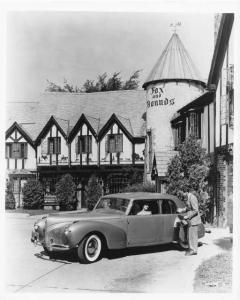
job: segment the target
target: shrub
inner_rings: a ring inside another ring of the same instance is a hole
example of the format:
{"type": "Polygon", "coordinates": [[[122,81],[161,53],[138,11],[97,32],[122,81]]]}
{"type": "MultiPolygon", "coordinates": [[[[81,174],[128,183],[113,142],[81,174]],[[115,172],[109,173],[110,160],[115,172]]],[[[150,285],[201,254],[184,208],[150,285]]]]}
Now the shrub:
{"type": "Polygon", "coordinates": [[[63,176],[62,177],[56,185],[56,197],[61,211],[62,210],[75,210],[77,206],[76,187],[76,186],[71,175],[69,174],[67,174],[63,176]]]}
{"type": "Polygon", "coordinates": [[[13,193],[12,183],[11,182],[7,182],[7,184],[5,192],[5,209],[15,209],[15,199],[13,193]]]}
{"type": "Polygon", "coordinates": [[[130,185],[129,185],[125,188],[123,192],[149,192],[154,193],[155,191],[155,184],[150,182],[146,182],[144,183],[137,183],[130,185]]]}
{"type": "Polygon", "coordinates": [[[200,144],[196,138],[190,136],[184,143],[180,145],[178,150],[178,154],[172,158],[168,166],[167,177],[167,193],[180,197],[179,192],[183,190],[185,186],[191,190],[193,189],[199,201],[199,209],[201,214],[205,216],[209,208],[209,197],[206,197],[206,192],[204,192],[206,188],[207,182],[207,177],[209,172],[210,166],[210,161],[209,157],[206,153],[206,150],[202,148],[200,144]]]}
{"type": "Polygon", "coordinates": [[[44,193],[42,185],[39,181],[34,179],[29,179],[25,184],[22,190],[23,196],[23,207],[26,209],[42,209],[44,205],[44,193]]]}
{"type": "Polygon", "coordinates": [[[92,210],[99,199],[101,197],[102,193],[102,188],[98,181],[97,177],[94,175],[92,175],[89,180],[86,189],[85,193],[87,204],[87,206],[88,210],[92,210]]]}

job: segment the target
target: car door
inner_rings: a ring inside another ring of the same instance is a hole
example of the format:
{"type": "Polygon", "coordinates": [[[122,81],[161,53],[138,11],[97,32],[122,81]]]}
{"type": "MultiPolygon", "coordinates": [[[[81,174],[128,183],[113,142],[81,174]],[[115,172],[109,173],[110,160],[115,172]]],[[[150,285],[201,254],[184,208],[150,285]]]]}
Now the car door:
{"type": "Polygon", "coordinates": [[[161,199],[159,205],[160,203],[160,217],[158,220],[158,227],[157,240],[161,243],[168,243],[173,241],[174,233],[174,223],[177,216],[177,215],[176,211],[177,207],[173,200],[167,199],[161,199]]]}
{"type": "Polygon", "coordinates": [[[130,213],[127,218],[128,227],[127,234],[127,239],[128,245],[129,247],[134,246],[140,246],[157,243],[156,242],[156,229],[157,231],[156,223],[156,219],[157,215],[152,208],[154,207],[154,203],[149,201],[140,200],[135,200],[133,204],[132,209],[133,215],[130,211],[130,213]],[[151,211],[151,214],[139,214],[140,211],[145,203],[148,203],[150,207],[149,211],[151,211]],[[134,207],[135,205],[139,205],[139,211],[137,211],[134,207]]]}

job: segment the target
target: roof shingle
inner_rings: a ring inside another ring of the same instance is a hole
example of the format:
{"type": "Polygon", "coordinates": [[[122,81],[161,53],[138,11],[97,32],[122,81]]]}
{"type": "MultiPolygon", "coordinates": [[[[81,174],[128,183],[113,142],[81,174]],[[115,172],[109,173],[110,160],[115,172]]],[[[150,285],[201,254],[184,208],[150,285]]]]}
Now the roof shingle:
{"type": "Polygon", "coordinates": [[[62,128],[64,132],[69,133],[69,131],[77,122],[83,113],[97,134],[103,126],[104,126],[114,112],[129,132],[134,136],[143,136],[142,130],[144,121],[142,116],[146,109],[145,98],[145,90],[134,90],[124,91],[119,91],[102,92],[90,93],[64,93],[60,92],[44,93],[35,99],[35,101],[25,101],[11,102],[7,103],[7,129],[15,122],[21,123],[22,128],[26,130],[34,141],[35,140],[52,115],[62,128]]]}

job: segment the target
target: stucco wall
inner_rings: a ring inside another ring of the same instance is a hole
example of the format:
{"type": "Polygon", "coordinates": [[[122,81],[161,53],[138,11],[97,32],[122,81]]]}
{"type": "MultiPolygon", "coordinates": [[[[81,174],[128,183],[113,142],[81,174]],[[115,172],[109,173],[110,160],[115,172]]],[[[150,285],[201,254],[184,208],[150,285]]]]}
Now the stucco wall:
{"type": "Polygon", "coordinates": [[[204,92],[203,88],[199,86],[189,83],[177,82],[170,82],[165,84],[161,83],[154,85],[150,85],[147,89],[147,129],[152,131],[152,146],[154,151],[168,150],[172,150],[174,147],[174,141],[173,134],[171,126],[171,120],[174,114],[178,110],[198,97],[204,92]]]}

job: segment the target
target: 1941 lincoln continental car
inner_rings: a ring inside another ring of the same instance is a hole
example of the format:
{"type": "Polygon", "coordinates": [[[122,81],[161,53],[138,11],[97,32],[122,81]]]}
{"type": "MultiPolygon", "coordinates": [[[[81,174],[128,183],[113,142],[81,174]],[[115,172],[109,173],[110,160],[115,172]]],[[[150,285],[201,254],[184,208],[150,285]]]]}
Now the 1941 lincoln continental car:
{"type": "MultiPolygon", "coordinates": [[[[39,220],[35,223],[32,233],[31,241],[36,244],[42,245],[46,253],[50,255],[57,252],[76,249],[80,263],[93,263],[99,259],[104,250],[119,249],[170,243],[176,240],[182,247],[186,247],[186,240],[183,228],[180,228],[177,239],[174,225],[177,217],[177,208],[184,208],[184,203],[174,196],[155,193],[122,193],[102,196],[92,211],[88,212],[60,213],[52,214],[39,220]]],[[[203,237],[205,233],[203,224],[199,224],[198,233],[199,238],[203,237]]]]}

